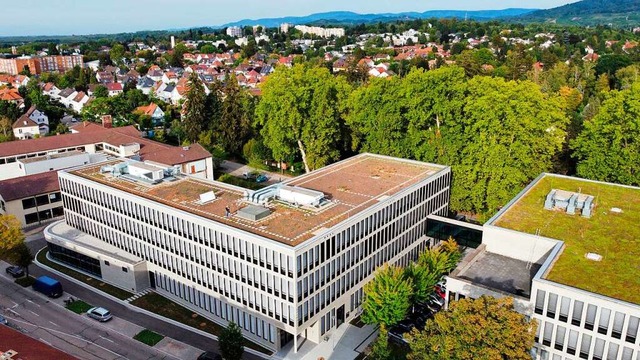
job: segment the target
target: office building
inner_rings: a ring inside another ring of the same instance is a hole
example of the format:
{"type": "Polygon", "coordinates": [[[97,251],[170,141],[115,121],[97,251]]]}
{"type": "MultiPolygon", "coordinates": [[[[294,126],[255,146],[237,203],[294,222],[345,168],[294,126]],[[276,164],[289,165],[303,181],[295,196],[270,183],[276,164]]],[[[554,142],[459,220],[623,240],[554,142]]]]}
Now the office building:
{"type": "Polygon", "coordinates": [[[243,30],[241,27],[235,26],[231,26],[226,29],[226,34],[231,37],[239,37],[243,36],[243,30]]]}
{"type": "Polygon", "coordinates": [[[483,226],[482,244],[468,254],[447,280],[448,301],[468,297],[476,298],[482,295],[514,297],[517,310],[537,320],[536,344],[532,352],[534,359],[554,360],[577,359],[612,360],[640,360],[640,344],[638,340],[638,328],[640,321],[640,270],[638,266],[640,229],[640,188],[619,185],[543,173],[483,226]]]}
{"type": "Polygon", "coordinates": [[[223,325],[230,321],[237,322],[248,339],[274,350],[287,346],[299,347],[303,340],[318,344],[343,324],[359,315],[364,285],[373,278],[376,269],[386,263],[406,265],[428,246],[427,215],[434,214],[445,216],[448,212],[451,172],[448,167],[369,154],[362,154],[310,173],[255,191],[185,175],[132,160],[119,160],[62,171],[59,176],[65,211],[65,221],[51,225],[45,232],[53,258],[69,264],[79,263],[74,258],[82,259],[82,264],[91,268],[92,274],[111,284],[137,292],[150,285],[159,293],[223,325]]]}

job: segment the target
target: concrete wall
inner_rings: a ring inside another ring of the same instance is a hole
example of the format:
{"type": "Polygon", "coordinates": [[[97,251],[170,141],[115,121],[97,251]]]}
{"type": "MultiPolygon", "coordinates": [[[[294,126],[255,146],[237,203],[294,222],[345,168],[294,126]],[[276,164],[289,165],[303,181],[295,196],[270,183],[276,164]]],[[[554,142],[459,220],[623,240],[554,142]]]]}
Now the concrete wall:
{"type": "Polygon", "coordinates": [[[86,153],[81,153],[76,155],[64,157],[48,159],[43,159],[42,161],[22,163],[20,164],[26,175],[31,175],[54,170],[58,170],[82,165],[90,163],[90,156],[86,153]]]}
{"type": "MultiPolygon", "coordinates": [[[[511,297],[514,299],[514,309],[523,314],[530,316],[533,312],[533,304],[527,299],[519,297],[506,293],[480,286],[468,281],[462,279],[447,277],[447,285],[446,283],[447,291],[446,306],[448,306],[452,293],[463,295],[468,298],[476,299],[484,295],[496,298],[511,297]]],[[[451,298],[451,302],[457,300],[457,298],[451,298]]]]}
{"type": "Polygon", "coordinates": [[[558,242],[556,240],[519,232],[490,225],[485,225],[483,231],[482,243],[486,246],[486,251],[523,261],[535,263],[545,256],[558,242]]]}

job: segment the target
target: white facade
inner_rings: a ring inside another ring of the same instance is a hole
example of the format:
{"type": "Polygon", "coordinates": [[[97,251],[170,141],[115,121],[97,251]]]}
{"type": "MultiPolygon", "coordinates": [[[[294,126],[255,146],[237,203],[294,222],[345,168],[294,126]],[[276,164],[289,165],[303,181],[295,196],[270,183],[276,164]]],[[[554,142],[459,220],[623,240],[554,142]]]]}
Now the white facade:
{"type": "MultiPolygon", "coordinates": [[[[491,278],[494,274],[490,273],[480,274],[476,282],[463,275],[474,260],[462,261],[457,268],[447,279],[447,302],[464,297],[478,298],[483,295],[498,297],[513,296],[516,310],[536,320],[538,324],[535,346],[532,350],[533,359],[552,360],[583,359],[610,360],[640,360],[640,342],[638,338],[638,329],[640,322],[640,305],[555,282],[545,279],[555,262],[566,248],[563,241],[500,227],[495,225],[499,217],[503,214],[532,188],[535,183],[545,175],[543,174],[525,189],[514,199],[483,226],[482,244],[478,251],[519,261],[530,266],[538,264],[539,268],[532,276],[530,283],[530,296],[505,292],[489,286],[481,278],[491,278]]],[[[623,284],[630,287],[626,291],[635,292],[640,291],[634,284],[623,284]]],[[[598,278],[594,277],[593,281],[597,284],[598,278]]],[[[478,254],[470,254],[470,258],[478,254]]]]}
{"type": "Polygon", "coordinates": [[[241,37],[243,34],[243,29],[240,27],[236,26],[232,26],[227,28],[226,33],[228,36],[235,37],[241,37]]]}
{"type": "MultiPolygon", "coordinates": [[[[431,213],[445,215],[448,211],[451,175],[450,167],[437,167],[433,174],[390,196],[382,197],[364,210],[294,246],[279,242],[117,189],[68,172],[60,172],[59,177],[64,200],[66,221],[69,225],[144,260],[158,292],[223,325],[230,321],[238,323],[248,339],[275,350],[291,342],[297,347],[301,337],[318,344],[339,325],[358,316],[364,286],[373,276],[376,269],[386,262],[406,265],[417,257],[427,244],[425,235],[427,215],[431,213]]],[[[314,173],[295,179],[302,182],[314,173]]]]}
{"type": "Polygon", "coordinates": [[[333,37],[341,37],[345,36],[345,28],[330,28],[314,27],[302,25],[295,25],[295,29],[305,34],[309,33],[317,36],[326,38],[333,37]]]}

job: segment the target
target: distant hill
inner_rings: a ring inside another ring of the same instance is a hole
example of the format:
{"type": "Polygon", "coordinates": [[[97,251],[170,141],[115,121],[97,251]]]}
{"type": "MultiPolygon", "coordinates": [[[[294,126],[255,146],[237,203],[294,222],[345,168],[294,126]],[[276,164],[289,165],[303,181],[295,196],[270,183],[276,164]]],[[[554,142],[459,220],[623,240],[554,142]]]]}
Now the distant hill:
{"type": "Polygon", "coordinates": [[[554,22],[560,24],[570,24],[588,26],[611,24],[618,27],[627,26],[640,26],[640,0],[584,0],[578,2],[547,10],[540,10],[519,16],[515,17],[512,21],[541,22],[554,22]]]}
{"type": "Polygon", "coordinates": [[[295,25],[302,24],[350,24],[367,23],[386,22],[398,20],[409,19],[446,18],[453,18],[481,20],[487,20],[514,17],[533,12],[537,9],[531,9],[511,8],[513,9],[495,10],[469,11],[451,10],[437,10],[422,12],[385,13],[375,14],[361,14],[345,11],[338,11],[312,14],[307,16],[253,19],[247,19],[225,24],[217,27],[222,28],[233,26],[246,26],[259,25],[267,27],[277,27],[283,23],[290,23],[295,25]]]}

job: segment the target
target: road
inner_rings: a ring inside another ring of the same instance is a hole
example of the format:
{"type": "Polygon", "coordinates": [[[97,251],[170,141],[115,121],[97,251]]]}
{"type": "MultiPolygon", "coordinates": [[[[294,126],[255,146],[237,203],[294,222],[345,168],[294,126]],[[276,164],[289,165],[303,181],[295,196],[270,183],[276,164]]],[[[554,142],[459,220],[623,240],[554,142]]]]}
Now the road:
{"type": "Polygon", "coordinates": [[[244,173],[248,173],[252,171],[257,171],[265,174],[268,178],[266,184],[271,185],[286,180],[292,177],[290,175],[271,172],[260,170],[256,170],[256,169],[244,164],[229,161],[226,160],[221,163],[220,168],[222,172],[227,173],[234,176],[242,178],[244,173]]]}
{"type": "Polygon", "coordinates": [[[57,348],[80,359],[178,359],[170,354],[161,352],[141,343],[110,328],[111,323],[102,324],[85,316],[75,314],[32,291],[19,286],[2,274],[0,278],[0,308],[12,327],[21,331],[40,341],[57,348]]]}
{"type": "MultiPolygon", "coordinates": [[[[109,309],[116,319],[123,319],[129,322],[140,326],[205,351],[218,351],[217,341],[190,331],[186,331],[182,328],[150,316],[132,310],[120,302],[102,296],[94,291],[90,291],[75,283],[59,277],[37,266],[34,265],[30,267],[30,274],[36,277],[42,275],[49,275],[54,277],[61,282],[65,293],[63,297],[72,296],[81,299],[94,306],[101,306],[109,309]]],[[[40,249],[46,246],[46,242],[41,234],[36,233],[27,237],[27,244],[34,254],[40,249]]],[[[259,357],[245,352],[244,359],[252,360],[262,359],[259,357]]],[[[65,309],[61,309],[67,312],[64,314],[69,317],[69,311],[65,309]]],[[[0,289],[1,295],[6,289],[0,289]]],[[[149,354],[143,359],[150,359],[149,354]]],[[[56,322],[56,318],[50,321],[56,322]]],[[[103,339],[99,339],[101,345],[103,339]]],[[[122,345],[116,348],[122,349],[122,345]]]]}

